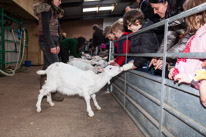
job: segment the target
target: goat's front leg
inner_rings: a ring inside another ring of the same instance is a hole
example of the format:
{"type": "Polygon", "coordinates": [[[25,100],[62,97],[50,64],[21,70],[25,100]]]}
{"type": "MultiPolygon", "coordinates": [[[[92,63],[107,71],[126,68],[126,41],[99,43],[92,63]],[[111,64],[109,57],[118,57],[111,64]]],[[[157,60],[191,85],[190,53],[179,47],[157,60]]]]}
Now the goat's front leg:
{"type": "Polygon", "coordinates": [[[86,95],[84,98],[86,102],[87,110],[89,116],[92,117],[94,116],[94,113],[91,108],[90,103],[90,99],[91,99],[89,95],[86,95]]]}
{"type": "Polygon", "coordinates": [[[97,110],[101,110],[101,108],[98,103],[96,99],[96,95],[94,94],[90,97],[92,97],[94,104],[97,109],[97,110]]]}

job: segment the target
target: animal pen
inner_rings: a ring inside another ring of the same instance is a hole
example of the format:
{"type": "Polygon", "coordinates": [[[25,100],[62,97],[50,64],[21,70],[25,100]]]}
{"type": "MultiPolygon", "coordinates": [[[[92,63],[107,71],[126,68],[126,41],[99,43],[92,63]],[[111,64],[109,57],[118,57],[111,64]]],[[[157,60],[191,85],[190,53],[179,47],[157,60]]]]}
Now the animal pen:
{"type": "MultiPolygon", "coordinates": [[[[132,36],[157,27],[164,25],[164,53],[133,54],[121,54],[121,56],[125,56],[127,57],[131,56],[144,57],[163,57],[163,66],[162,77],[155,76],[138,71],[131,70],[123,73],[115,78],[114,79],[111,86],[111,90],[114,96],[118,101],[131,118],[146,136],[163,137],[161,136],[174,137],[201,137],[206,136],[206,109],[201,105],[199,97],[199,91],[187,85],[179,85],[170,80],[165,78],[166,59],[167,57],[186,58],[195,58],[206,59],[206,53],[167,53],[166,46],[167,40],[168,24],[174,21],[200,12],[206,10],[206,3],[199,6],[184,12],[143,29],[134,34],[131,34],[121,39],[127,39],[132,36]]],[[[113,54],[113,43],[110,43],[110,59],[112,59],[112,55],[120,56],[120,54],[113,54]]]]}
{"type": "MultiPolygon", "coordinates": [[[[164,25],[165,30],[164,43],[164,53],[132,54],[125,54],[126,57],[132,56],[143,57],[163,57],[163,68],[162,77],[152,75],[142,72],[134,70],[130,70],[121,74],[113,79],[110,88],[112,94],[134,122],[139,129],[143,132],[146,137],[175,137],[202,137],[206,136],[206,109],[201,105],[199,97],[199,91],[187,85],[179,85],[170,80],[166,79],[165,78],[166,57],[172,57],[199,58],[206,59],[206,53],[167,53],[166,48],[167,39],[166,35],[168,30],[168,24],[173,21],[202,11],[206,10],[206,3],[199,6],[167,19],[146,28],[134,34],[129,35],[125,38],[127,39],[132,36],[157,27],[164,25]]],[[[79,132],[83,130],[82,134],[87,135],[83,132],[90,126],[94,128],[93,130],[89,129],[89,134],[93,132],[101,136],[107,136],[101,131],[109,127],[108,132],[114,132],[114,137],[121,134],[115,131],[114,126],[116,122],[126,118],[112,111],[118,107],[115,105],[111,105],[111,98],[107,97],[102,112],[107,106],[114,107],[107,112],[98,113],[93,119],[94,123],[90,124],[92,120],[85,117],[86,113],[82,113],[81,109],[85,111],[80,101],[75,98],[66,99],[62,104],[58,103],[56,107],[47,109],[47,105],[44,106],[45,110],[44,113],[37,114],[34,109],[34,101],[36,101],[36,95],[39,89],[37,84],[39,81],[33,78],[36,74],[30,74],[28,78],[32,78],[33,82],[27,81],[25,83],[30,86],[24,93],[24,97],[19,96],[19,92],[8,91],[9,94],[4,93],[0,94],[2,105],[5,100],[16,101],[15,108],[14,110],[10,109],[12,114],[4,114],[2,119],[6,117],[7,118],[18,121],[14,124],[10,121],[3,122],[1,128],[5,130],[5,134],[0,134],[0,136],[6,135],[11,136],[17,135],[32,136],[41,136],[56,135],[58,130],[59,136],[64,136],[63,131],[70,131],[70,135],[81,136],[79,132]],[[16,128],[11,129],[3,127],[9,123],[16,128]],[[102,125],[102,121],[114,123],[114,125],[102,125]],[[98,122],[97,117],[102,115],[106,118],[98,122]],[[63,110],[59,110],[60,106],[64,108],[64,114],[58,115],[63,110]],[[47,125],[52,125],[52,130],[48,131],[47,125]],[[80,127],[81,130],[74,132],[76,127],[80,127]],[[75,128],[71,125],[75,123],[79,123],[75,128]],[[36,90],[32,95],[29,90],[36,90]],[[12,96],[15,94],[18,98],[13,99],[12,96]],[[73,115],[76,121],[71,121],[73,115]],[[26,120],[25,125],[23,125],[23,120],[26,120]],[[22,110],[18,109],[22,106],[24,106],[22,110]],[[113,120],[114,116],[119,120],[113,120]],[[76,105],[72,104],[76,100],[76,105]],[[68,104],[72,109],[68,109],[68,104]],[[47,116],[52,114],[52,118],[47,116]],[[18,114],[22,114],[21,118],[18,114]],[[63,125],[63,128],[59,127],[63,125]],[[85,122],[90,122],[89,124],[85,122]]],[[[1,54],[0,60],[2,70],[6,62],[4,58],[5,51],[2,43],[1,54]]],[[[113,42],[110,42],[110,59],[112,59],[113,55],[120,56],[116,54],[113,54],[113,42]]],[[[10,103],[3,105],[1,113],[5,113],[4,110],[8,110],[6,105],[13,106],[10,103]]],[[[22,91],[24,88],[24,82],[22,82],[17,86],[13,86],[16,88],[20,87],[22,91]]],[[[122,127],[118,127],[123,133],[125,126],[121,122],[122,127]]],[[[3,32],[1,32],[1,43],[4,37],[3,32]]],[[[25,79],[19,79],[15,77],[16,81],[22,81],[25,79]]],[[[15,83],[6,82],[11,86],[15,83]]],[[[9,76],[8,80],[13,80],[9,76]]],[[[0,29],[4,30],[3,25],[0,29]]],[[[124,137],[127,135],[121,133],[124,137]]],[[[7,90],[7,87],[2,89],[7,90]]]]}

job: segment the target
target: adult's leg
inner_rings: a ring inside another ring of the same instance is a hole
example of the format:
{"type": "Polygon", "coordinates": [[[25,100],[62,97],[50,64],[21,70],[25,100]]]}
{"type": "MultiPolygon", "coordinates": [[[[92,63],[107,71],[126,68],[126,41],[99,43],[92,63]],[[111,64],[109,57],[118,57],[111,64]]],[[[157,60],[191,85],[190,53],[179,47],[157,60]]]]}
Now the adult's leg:
{"type": "MultiPolygon", "coordinates": [[[[44,59],[43,70],[44,70],[50,65],[54,63],[59,61],[58,58],[58,54],[53,54],[50,52],[50,48],[48,44],[47,46],[47,44],[43,37],[40,36],[39,43],[40,47],[43,52],[44,59]]],[[[57,101],[62,101],[64,100],[63,96],[56,92],[57,93],[52,93],[52,100],[57,101]]],[[[44,79],[40,77],[40,86],[42,86],[46,78],[44,78],[44,79]]],[[[54,38],[54,41],[57,41],[58,38],[54,38]]]]}

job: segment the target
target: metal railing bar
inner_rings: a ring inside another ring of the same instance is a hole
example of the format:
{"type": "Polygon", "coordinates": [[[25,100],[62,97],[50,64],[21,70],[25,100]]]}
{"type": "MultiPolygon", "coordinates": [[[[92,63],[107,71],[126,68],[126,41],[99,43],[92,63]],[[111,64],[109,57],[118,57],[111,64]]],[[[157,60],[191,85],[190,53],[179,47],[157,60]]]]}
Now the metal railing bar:
{"type": "Polygon", "coordinates": [[[183,85],[178,85],[178,83],[174,84],[176,83],[172,80],[166,79],[166,81],[165,85],[170,87],[175,88],[183,92],[185,92],[192,95],[199,97],[199,90],[198,90],[194,88],[193,88],[189,85],[181,84],[183,85]]]}
{"type": "Polygon", "coordinates": [[[160,77],[153,75],[143,72],[136,70],[130,70],[128,71],[134,74],[138,75],[147,79],[149,79],[156,82],[161,83],[161,77],[160,77]]]}
{"type": "MultiPolygon", "coordinates": [[[[181,91],[185,92],[189,94],[194,95],[199,97],[199,91],[194,88],[191,87],[187,85],[183,84],[182,85],[174,84],[175,82],[172,80],[166,79],[165,85],[173,88],[179,89],[181,91]]],[[[141,77],[143,77],[147,79],[149,79],[156,82],[161,83],[161,77],[153,75],[143,72],[136,70],[130,70],[127,72],[132,73],[141,77]]],[[[118,78],[120,78],[119,76],[118,78]]]]}
{"type": "MultiPolygon", "coordinates": [[[[167,53],[167,59],[168,57],[173,58],[191,58],[204,59],[206,58],[206,54],[202,52],[198,52],[194,53],[195,52],[191,53],[167,53]]],[[[128,53],[130,54],[125,55],[127,54],[114,54],[112,55],[119,56],[126,56],[141,57],[162,57],[163,55],[163,53],[140,53],[134,54],[128,53]]]]}
{"type": "Polygon", "coordinates": [[[170,23],[176,20],[189,16],[193,15],[197,13],[199,13],[206,10],[206,3],[204,3],[200,5],[186,11],[182,12],[181,13],[176,15],[169,18],[168,17],[169,23],[170,23]]]}
{"type": "MultiPolygon", "coordinates": [[[[205,3],[198,6],[193,8],[186,11],[181,12],[181,13],[176,15],[169,18],[156,23],[136,32],[128,35],[128,37],[130,37],[140,33],[142,33],[149,30],[162,26],[166,23],[164,22],[168,22],[166,21],[167,19],[169,24],[170,23],[176,20],[181,19],[188,16],[201,12],[205,10],[206,10],[206,4],[205,3]]],[[[123,37],[117,40],[116,40],[112,42],[116,42],[120,40],[126,39],[126,36],[123,37]]]]}

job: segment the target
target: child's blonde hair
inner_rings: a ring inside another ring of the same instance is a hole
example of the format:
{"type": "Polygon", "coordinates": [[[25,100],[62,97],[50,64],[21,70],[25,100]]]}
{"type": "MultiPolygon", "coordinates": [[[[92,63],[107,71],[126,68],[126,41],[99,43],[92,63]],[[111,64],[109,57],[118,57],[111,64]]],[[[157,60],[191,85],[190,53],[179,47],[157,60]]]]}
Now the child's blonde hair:
{"type": "Polygon", "coordinates": [[[119,21],[117,21],[113,24],[111,30],[112,28],[112,32],[117,32],[118,30],[122,32],[124,32],[124,28],[123,21],[117,20],[119,21]]]}
{"type": "MultiPolygon", "coordinates": [[[[203,12],[189,16],[190,17],[186,17],[186,21],[187,27],[186,33],[192,34],[193,35],[200,27],[206,23],[206,13],[204,10],[203,12]]],[[[206,0],[186,0],[183,6],[185,11],[195,7],[204,3],[206,3],[206,0]]]]}
{"type": "Polygon", "coordinates": [[[103,35],[106,36],[110,34],[112,34],[112,26],[108,25],[110,26],[106,26],[103,32],[103,35]]]}

